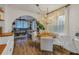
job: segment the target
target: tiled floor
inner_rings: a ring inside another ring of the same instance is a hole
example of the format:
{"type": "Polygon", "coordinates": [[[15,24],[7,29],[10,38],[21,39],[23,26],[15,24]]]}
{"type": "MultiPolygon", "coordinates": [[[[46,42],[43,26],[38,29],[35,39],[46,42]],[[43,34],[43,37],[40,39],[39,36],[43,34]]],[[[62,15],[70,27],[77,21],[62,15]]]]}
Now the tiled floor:
{"type": "Polygon", "coordinates": [[[16,43],[15,42],[14,52],[13,50],[13,55],[69,55],[70,52],[65,49],[64,48],[57,45],[54,45],[54,47],[53,52],[43,51],[40,50],[40,44],[38,43],[33,42],[30,40],[29,40],[25,43],[23,44],[25,45],[20,45],[16,43]]]}

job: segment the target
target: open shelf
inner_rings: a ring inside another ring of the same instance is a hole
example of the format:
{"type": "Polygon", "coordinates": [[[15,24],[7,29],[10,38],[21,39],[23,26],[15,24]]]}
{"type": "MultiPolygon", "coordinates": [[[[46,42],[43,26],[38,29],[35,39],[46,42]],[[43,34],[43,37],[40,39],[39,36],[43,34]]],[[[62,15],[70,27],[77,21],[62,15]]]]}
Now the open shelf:
{"type": "Polygon", "coordinates": [[[2,19],[0,19],[0,21],[5,21],[2,19]]]}

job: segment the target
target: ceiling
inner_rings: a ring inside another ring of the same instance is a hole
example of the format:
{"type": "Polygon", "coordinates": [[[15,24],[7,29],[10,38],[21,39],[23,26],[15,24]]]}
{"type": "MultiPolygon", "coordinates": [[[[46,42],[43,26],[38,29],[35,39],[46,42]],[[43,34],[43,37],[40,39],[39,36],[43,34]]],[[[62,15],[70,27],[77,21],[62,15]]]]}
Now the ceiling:
{"type": "MultiPolygon", "coordinates": [[[[10,6],[18,9],[26,11],[26,10],[29,11],[37,13],[40,13],[40,11],[38,7],[34,4],[11,4],[10,6]]],[[[50,12],[57,9],[66,5],[67,4],[39,4],[39,6],[42,12],[45,13],[47,12],[47,8],[48,8],[48,12],[50,12]]]]}

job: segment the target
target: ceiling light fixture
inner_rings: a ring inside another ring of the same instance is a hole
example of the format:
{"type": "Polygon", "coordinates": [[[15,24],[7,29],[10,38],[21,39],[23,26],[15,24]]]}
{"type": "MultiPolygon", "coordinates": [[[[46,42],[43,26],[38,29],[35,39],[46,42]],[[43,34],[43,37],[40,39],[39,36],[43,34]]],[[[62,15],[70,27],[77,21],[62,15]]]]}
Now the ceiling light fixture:
{"type": "Polygon", "coordinates": [[[41,17],[41,21],[43,18],[43,23],[44,21],[46,31],[48,31],[48,30],[47,27],[48,29],[48,24],[50,24],[48,21],[48,6],[46,10],[47,10],[46,13],[43,12],[39,6],[41,5],[37,4],[36,5],[37,7],[40,11],[41,17]]]}

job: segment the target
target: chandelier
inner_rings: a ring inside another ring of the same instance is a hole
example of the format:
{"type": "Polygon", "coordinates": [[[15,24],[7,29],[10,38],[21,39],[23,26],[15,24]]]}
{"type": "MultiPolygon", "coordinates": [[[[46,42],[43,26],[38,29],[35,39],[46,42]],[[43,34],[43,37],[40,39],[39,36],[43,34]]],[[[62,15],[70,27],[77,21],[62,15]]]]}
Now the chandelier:
{"type": "Polygon", "coordinates": [[[45,28],[46,31],[48,31],[48,25],[51,23],[48,16],[48,7],[46,13],[43,12],[39,6],[39,4],[36,4],[37,7],[40,11],[42,23],[43,21],[45,28]]]}

